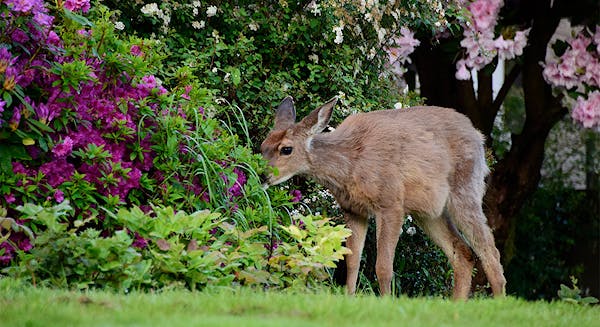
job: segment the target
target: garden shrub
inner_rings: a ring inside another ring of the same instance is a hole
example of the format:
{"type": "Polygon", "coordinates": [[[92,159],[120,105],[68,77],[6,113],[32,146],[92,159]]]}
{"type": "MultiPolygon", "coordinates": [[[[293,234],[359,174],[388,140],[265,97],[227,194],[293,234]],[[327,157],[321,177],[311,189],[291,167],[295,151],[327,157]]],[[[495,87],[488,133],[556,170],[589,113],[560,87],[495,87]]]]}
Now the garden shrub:
{"type": "MultiPolygon", "coordinates": [[[[398,13],[395,20],[390,13],[395,10],[380,9],[381,15],[368,22],[357,1],[331,2],[214,1],[206,2],[191,1],[129,2],[107,0],[106,5],[120,12],[116,19],[123,24],[125,30],[144,36],[154,35],[168,46],[165,62],[178,69],[167,69],[160,72],[166,84],[197,76],[200,84],[231,105],[231,110],[218,111],[215,116],[230,123],[232,131],[248,142],[256,152],[272,123],[273,109],[288,94],[295,98],[298,116],[302,116],[334,95],[342,97],[333,117],[333,126],[353,112],[421,105],[423,100],[412,93],[405,94],[396,76],[384,73],[390,64],[386,47],[394,44],[392,31],[397,32],[403,24],[417,28],[423,33],[433,34],[441,11],[418,3],[414,11],[421,19],[414,19],[409,12],[398,13]],[[348,23],[342,34],[342,42],[336,29],[343,20],[348,23]],[[377,27],[385,27],[389,32],[383,40],[379,38],[377,27]],[[373,26],[377,20],[381,26],[373,26]]],[[[447,258],[420,232],[416,237],[402,238],[398,253],[397,269],[403,292],[413,294],[445,293],[449,286],[447,258]],[[420,253],[411,258],[410,253],[420,253]]],[[[291,181],[300,202],[288,209],[291,215],[316,213],[332,217],[341,217],[341,212],[330,194],[319,186],[298,176],[291,181]]],[[[369,260],[365,271],[364,288],[375,288],[376,280],[369,270],[374,271],[374,260],[369,260]]],[[[453,7],[448,7],[446,16],[454,16],[453,7]]],[[[373,13],[378,9],[374,6],[368,10],[373,13]]],[[[374,245],[371,236],[368,243],[374,245]]]]}
{"type": "MultiPolygon", "coordinates": [[[[600,220],[594,214],[594,208],[590,204],[584,192],[567,189],[563,186],[550,183],[539,188],[519,213],[518,223],[514,227],[513,235],[514,239],[514,248],[510,255],[509,264],[505,267],[507,279],[507,292],[531,300],[556,298],[558,286],[568,282],[573,276],[581,280],[585,272],[584,267],[585,253],[594,253],[585,247],[594,247],[599,237],[599,229],[600,220]]],[[[591,260],[597,262],[597,257],[591,260]]],[[[591,279],[596,278],[592,275],[591,279]]]]}
{"type": "MultiPolygon", "coordinates": [[[[381,40],[381,26],[393,32],[412,22],[429,34],[436,28],[441,9],[418,4],[418,20],[410,19],[411,13],[386,10],[372,21],[352,21],[352,17],[366,17],[355,1],[323,4],[286,2],[247,1],[203,3],[195,1],[149,3],[106,0],[92,6],[86,1],[60,1],[55,4],[34,0],[28,8],[12,0],[1,3],[0,67],[8,67],[0,76],[3,85],[0,111],[0,207],[5,207],[4,221],[12,221],[8,240],[0,246],[0,265],[10,265],[4,272],[71,287],[153,288],[182,283],[191,288],[231,283],[284,287],[294,284],[310,285],[326,277],[324,267],[331,267],[345,250],[339,244],[345,237],[344,229],[319,215],[339,216],[339,209],[327,192],[299,178],[299,189],[280,187],[263,191],[258,177],[265,169],[263,160],[255,152],[271,123],[273,108],[287,95],[295,96],[300,117],[335,94],[341,97],[334,124],[352,112],[421,104],[423,100],[411,93],[405,94],[397,76],[382,73],[390,63],[385,47],[394,45],[391,32],[381,40]],[[188,225],[186,230],[155,230],[159,220],[195,221],[201,215],[215,234],[188,225]],[[62,218],[59,226],[49,225],[35,217],[49,210],[62,218]],[[15,226],[31,227],[36,236],[33,241],[15,226]],[[351,29],[350,25],[361,26],[361,33],[351,29]],[[68,256],[79,260],[60,261],[68,256]]],[[[448,267],[437,249],[424,240],[410,245],[410,253],[428,253],[403,264],[405,256],[398,257],[401,276],[413,276],[401,286],[410,294],[424,294],[429,267],[448,267]],[[408,266],[418,267],[416,273],[405,274],[408,266]]],[[[437,291],[448,277],[444,275],[431,282],[437,291]]]]}
{"type": "Polygon", "coordinates": [[[308,216],[298,221],[298,225],[275,227],[286,233],[290,238],[274,239],[268,226],[246,229],[241,228],[219,214],[204,210],[188,214],[183,211],[176,211],[171,207],[152,207],[147,213],[135,205],[132,209],[121,209],[115,214],[109,214],[106,219],[123,228],[109,235],[103,230],[88,226],[88,221],[69,223],[69,214],[73,210],[65,201],[50,208],[27,204],[18,208],[23,214],[23,221],[34,230],[36,235],[29,249],[18,251],[18,259],[14,265],[4,269],[7,274],[29,280],[36,284],[83,289],[94,287],[110,288],[125,291],[132,289],[157,289],[167,287],[186,287],[192,289],[200,289],[209,286],[228,286],[239,285],[277,288],[292,287],[315,287],[328,276],[324,268],[333,266],[348,250],[341,246],[341,242],[350,234],[342,225],[334,226],[325,218],[308,216]]]}
{"type": "MultiPolygon", "coordinates": [[[[343,43],[336,39],[334,29],[348,13],[334,3],[271,1],[193,1],[129,2],[106,0],[105,4],[121,13],[117,19],[123,23],[124,30],[147,36],[155,35],[168,46],[166,66],[181,67],[181,69],[167,69],[162,72],[166,84],[185,76],[196,76],[201,86],[214,91],[215,95],[240,108],[240,113],[250,128],[250,136],[255,150],[270,128],[273,109],[285,96],[292,95],[297,103],[298,116],[302,116],[334,95],[342,96],[333,120],[338,122],[352,112],[391,108],[400,101],[405,106],[421,103],[414,94],[405,95],[392,76],[381,74],[389,59],[383,44],[379,43],[371,28],[364,26],[364,35],[354,37],[347,30],[343,43]]],[[[243,135],[242,127],[232,118],[234,131],[243,135]]],[[[221,112],[219,116],[226,120],[227,113],[221,112]]],[[[358,8],[350,12],[358,17],[358,8]]]]}
{"type": "Polygon", "coordinates": [[[166,86],[156,75],[161,71],[166,49],[162,43],[152,39],[119,35],[113,12],[100,5],[91,8],[87,2],[58,2],[55,6],[42,1],[24,3],[8,1],[0,4],[2,35],[0,39],[0,82],[3,86],[0,105],[0,207],[2,211],[0,262],[4,272],[55,285],[74,287],[109,287],[118,289],[162,287],[180,282],[191,288],[235,282],[283,288],[298,283],[310,285],[324,277],[324,269],[344,253],[341,243],[348,233],[340,226],[334,226],[324,217],[304,217],[306,231],[302,240],[285,228],[293,223],[284,209],[292,204],[290,192],[281,189],[263,190],[258,176],[265,168],[265,163],[233,133],[228,125],[214,118],[218,113],[233,108],[215,100],[214,91],[201,86],[196,76],[185,76],[183,68],[166,86]],[[326,256],[315,254],[314,246],[324,247],[326,256]]]}

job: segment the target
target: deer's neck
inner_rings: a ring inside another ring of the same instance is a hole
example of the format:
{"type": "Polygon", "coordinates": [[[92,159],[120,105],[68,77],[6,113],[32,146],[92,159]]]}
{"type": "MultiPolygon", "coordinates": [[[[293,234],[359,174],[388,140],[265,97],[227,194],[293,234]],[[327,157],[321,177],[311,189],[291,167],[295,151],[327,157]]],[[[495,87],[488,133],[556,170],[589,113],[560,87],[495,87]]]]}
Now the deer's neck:
{"type": "Polygon", "coordinates": [[[312,140],[307,143],[307,150],[310,163],[309,164],[310,168],[308,174],[327,187],[339,189],[348,182],[344,181],[351,176],[351,169],[352,145],[346,141],[332,136],[331,133],[315,135],[312,140]]]}

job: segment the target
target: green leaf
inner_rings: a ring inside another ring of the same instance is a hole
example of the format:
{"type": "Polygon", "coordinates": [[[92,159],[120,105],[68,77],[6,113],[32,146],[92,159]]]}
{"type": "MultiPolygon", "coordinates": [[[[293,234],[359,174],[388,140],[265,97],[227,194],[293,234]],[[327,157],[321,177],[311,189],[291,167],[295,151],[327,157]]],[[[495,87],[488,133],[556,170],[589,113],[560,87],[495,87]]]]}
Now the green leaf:
{"type": "Polygon", "coordinates": [[[8,107],[12,104],[12,97],[10,93],[6,91],[4,92],[3,93],[3,99],[6,103],[5,106],[8,107]]]}
{"type": "Polygon", "coordinates": [[[93,27],[94,25],[92,22],[85,17],[81,15],[75,13],[63,7],[63,11],[66,17],[71,20],[78,23],[83,26],[88,26],[93,27]]]}
{"type": "Polygon", "coordinates": [[[231,72],[231,79],[234,85],[237,86],[240,84],[241,80],[241,73],[239,68],[234,68],[231,72]]]}
{"type": "Polygon", "coordinates": [[[39,130],[50,133],[54,133],[56,131],[49,126],[37,120],[31,118],[27,118],[28,125],[29,124],[36,126],[39,130]]]}

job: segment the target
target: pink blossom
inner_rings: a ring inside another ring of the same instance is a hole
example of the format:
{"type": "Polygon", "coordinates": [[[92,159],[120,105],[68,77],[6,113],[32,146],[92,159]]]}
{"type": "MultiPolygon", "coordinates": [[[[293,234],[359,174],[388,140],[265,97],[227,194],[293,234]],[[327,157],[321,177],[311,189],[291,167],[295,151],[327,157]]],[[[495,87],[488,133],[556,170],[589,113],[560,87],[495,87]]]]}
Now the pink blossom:
{"type": "Polygon", "coordinates": [[[600,127],[600,91],[596,91],[589,93],[587,99],[583,97],[578,97],[577,102],[573,108],[571,115],[573,119],[581,123],[584,127],[589,128],[596,128],[600,127]]]}
{"type": "Polygon", "coordinates": [[[476,29],[480,31],[487,30],[494,27],[499,9],[500,9],[503,4],[503,0],[476,0],[468,6],[468,10],[470,11],[473,16],[473,21],[476,29]]]}
{"type": "Polygon", "coordinates": [[[414,52],[415,49],[421,42],[414,38],[414,33],[405,27],[401,27],[400,32],[400,37],[397,37],[392,40],[396,47],[390,48],[388,52],[390,56],[390,62],[393,63],[397,61],[403,62],[407,60],[409,55],[414,52]]]}
{"type": "Polygon", "coordinates": [[[457,62],[457,66],[458,68],[455,76],[457,80],[466,80],[470,79],[471,75],[465,64],[465,60],[460,60],[457,62]]]}

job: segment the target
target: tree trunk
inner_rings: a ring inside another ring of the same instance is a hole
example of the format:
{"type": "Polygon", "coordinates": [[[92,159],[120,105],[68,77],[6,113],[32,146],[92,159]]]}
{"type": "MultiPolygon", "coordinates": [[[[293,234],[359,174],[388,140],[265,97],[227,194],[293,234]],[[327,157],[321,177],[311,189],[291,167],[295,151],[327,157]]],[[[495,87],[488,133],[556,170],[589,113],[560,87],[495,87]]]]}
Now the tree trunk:
{"type": "MultiPolygon", "coordinates": [[[[503,256],[503,260],[506,264],[512,257],[512,245],[510,233],[516,215],[528,197],[537,187],[540,177],[540,169],[543,161],[545,141],[550,130],[564,115],[566,111],[552,94],[550,86],[544,81],[540,64],[544,59],[547,44],[559,21],[560,12],[547,6],[540,6],[531,12],[533,21],[528,43],[521,61],[509,74],[499,96],[503,97],[520,72],[525,96],[526,115],[524,127],[520,134],[513,134],[511,149],[497,163],[492,169],[484,204],[489,223],[494,231],[497,245],[503,256]]],[[[427,99],[428,104],[451,107],[465,114],[473,121],[474,125],[484,133],[490,147],[493,124],[503,98],[492,99],[491,74],[489,67],[478,73],[478,90],[476,95],[471,81],[459,81],[454,78],[456,67],[452,57],[443,52],[449,44],[444,44],[433,46],[423,41],[413,56],[421,83],[421,95],[427,99]]]]}

